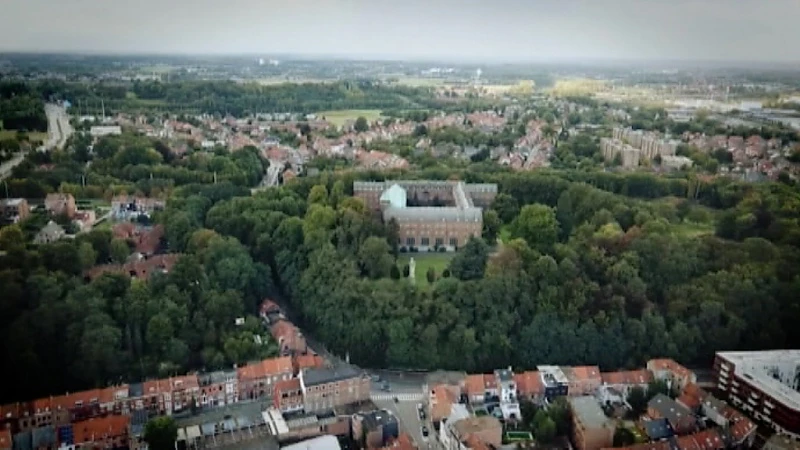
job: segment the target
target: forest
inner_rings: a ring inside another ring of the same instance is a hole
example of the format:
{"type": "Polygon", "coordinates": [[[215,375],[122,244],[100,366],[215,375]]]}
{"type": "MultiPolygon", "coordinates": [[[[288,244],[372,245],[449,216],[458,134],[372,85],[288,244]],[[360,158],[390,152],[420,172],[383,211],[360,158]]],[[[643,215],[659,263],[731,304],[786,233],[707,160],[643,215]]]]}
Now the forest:
{"type": "Polygon", "coordinates": [[[273,85],[260,85],[256,83],[238,83],[231,81],[187,81],[167,83],[147,81],[86,84],[46,80],[35,86],[44,96],[68,100],[84,113],[100,114],[101,101],[107,113],[143,111],[155,111],[179,113],[231,115],[241,117],[257,113],[311,113],[328,110],[349,109],[413,109],[429,103],[431,96],[427,89],[385,84],[367,81],[347,81],[324,83],[289,83],[273,85]]]}
{"type": "Polygon", "coordinates": [[[4,81],[0,80],[0,129],[24,131],[47,131],[47,120],[40,94],[28,84],[20,82],[4,81]]]}

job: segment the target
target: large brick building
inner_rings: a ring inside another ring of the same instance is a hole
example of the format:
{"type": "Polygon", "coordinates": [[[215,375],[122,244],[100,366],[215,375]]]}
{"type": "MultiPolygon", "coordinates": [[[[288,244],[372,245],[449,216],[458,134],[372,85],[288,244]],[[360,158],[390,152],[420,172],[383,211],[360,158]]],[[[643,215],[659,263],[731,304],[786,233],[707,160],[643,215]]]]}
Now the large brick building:
{"type": "Polygon", "coordinates": [[[771,350],[767,351],[737,352],[717,352],[714,363],[714,373],[718,389],[726,394],[731,403],[742,410],[747,415],[769,425],[776,432],[800,439],[800,350],[771,350]]]}
{"type": "Polygon", "coordinates": [[[386,182],[354,182],[354,195],[364,201],[368,209],[381,214],[384,221],[396,221],[399,227],[399,243],[400,247],[415,248],[423,251],[442,248],[451,251],[464,246],[470,237],[480,237],[482,230],[482,209],[490,205],[497,193],[497,184],[466,184],[460,181],[388,181],[386,182]]]}
{"type": "Polygon", "coordinates": [[[369,376],[348,366],[334,368],[315,368],[302,370],[299,376],[301,389],[304,401],[304,411],[308,413],[332,409],[340,406],[362,402],[368,400],[370,394],[371,380],[369,376]]]}

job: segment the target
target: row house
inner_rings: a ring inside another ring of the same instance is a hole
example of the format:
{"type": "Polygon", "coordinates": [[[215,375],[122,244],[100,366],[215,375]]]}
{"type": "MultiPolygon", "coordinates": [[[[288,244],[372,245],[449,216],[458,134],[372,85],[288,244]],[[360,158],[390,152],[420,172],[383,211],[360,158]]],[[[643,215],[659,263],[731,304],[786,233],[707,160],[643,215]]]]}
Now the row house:
{"type": "Polygon", "coordinates": [[[562,367],[562,371],[567,376],[569,395],[573,396],[594,395],[602,383],[602,378],[598,366],[577,366],[573,367],[562,367]]]}
{"type": "Polygon", "coordinates": [[[541,373],[538,371],[527,371],[515,375],[514,377],[517,384],[517,388],[519,397],[524,398],[537,404],[543,402],[545,391],[541,373]]]}
{"type": "Polygon", "coordinates": [[[74,448],[85,450],[109,450],[129,447],[130,425],[130,417],[125,415],[111,415],[103,417],[94,418],[72,424],[72,435],[74,448]]]}
{"type": "Polygon", "coordinates": [[[428,398],[428,409],[431,421],[435,426],[443,419],[447,418],[451,414],[452,405],[459,402],[461,390],[459,386],[455,386],[446,384],[439,384],[431,387],[428,398]]]}
{"type": "Polygon", "coordinates": [[[665,381],[669,384],[671,389],[682,390],[688,383],[697,383],[696,375],[690,370],[671,359],[653,359],[648,361],[646,367],[653,375],[656,380],[665,381]]]}
{"type": "Polygon", "coordinates": [[[625,397],[629,394],[630,390],[635,387],[646,389],[650,383],[654,380],[653,374],[649,370],[641,369],[641,370],[609,372],[600,373],[603,387],[614,389],[619,392],[625,397]]]}
{"type": "Polygon", "coordinates": [[[238,402],[239,398],[238,380],[237,373],[234,369],[230,371],[218,371],[206,374],[198,375],[199,391],[200,393],[198,403],[204,407],[214,407],[227,405],[238,402]]]}
{"type": "Polygon", "coordinates": [[[308,350],[307,342],[301,331],[292,323],[284,319],[278,319],[271,324],[269,328],[271,334],[279,344],[281,356],[301,355],[306,354],[308,350]]]}
{"type": "Polygon", "coordinates": [[[294,378],[287,380],[282,380],[277,382],[274,387],[272,399],[272,405],[283,414],[301,411],[304,409],[304,403],[302,387],[299,378],[294,378]]]}
{"type": "Polygon", "coordinates": [[[283,357],[273,358],[250,364],[237,369],[239,384],[240,399],[254,399],[268,397],[272,396],[273,390],[278,381],[283,381],[291,379],[294,371],[291,357],[285,356],[283,357]]]}
{"type": "Polygon", "coordinates": [[[498,396],[497,381],[494,374],[473,374],[466,377],[464,381],[464,389],[467,399],[470,403],[477,404],[483,403],[488,398],[498,396]]]}
{"type": "Polygon", "coordinates": [[[693,433],[697,428],[697,420],[693,413],[687,408],[668,397],[663,394],[658,394],[648,402],[647,415],[653,419],[667,419],[667,420],[676,434],[683,435],[693,433]]]}
{"type": "Polygon", "coordinates": [[[314,354],[307,354],[303,355],[296,355],[292,357],[293,368],[295,376],[299,375],[300,372],[305,369],[310,369],[323,368],[327,366],[326,361],[320,355],[314,354]]]}
{"type": "Polygon", "coordinates": [[[143,382],[143,392],[145,396],[155,396],[157,403],[157,410],[159,414],[165,415],[170,415],[175,412],[179,412],[191,408],[192,402],[197,400],[200,390],[197,374],[166,378],[164,379],[143,382]]]}

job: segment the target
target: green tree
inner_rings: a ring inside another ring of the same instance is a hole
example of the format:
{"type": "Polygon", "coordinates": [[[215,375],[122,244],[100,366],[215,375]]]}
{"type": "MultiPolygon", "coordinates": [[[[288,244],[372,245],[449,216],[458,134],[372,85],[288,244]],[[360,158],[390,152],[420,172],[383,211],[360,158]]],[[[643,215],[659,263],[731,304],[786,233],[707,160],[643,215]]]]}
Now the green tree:
{"type": "Polygon", "coordinates": [[[13,225],[10,225],[0,229],[0,250],[9,251],[16,248],[24,248],[25,242],[25,238],[21,228],[17,224],[13,225]]]}
{"type": "Polygon", "coordinates": [[[483,211],[483,227],[482,236],[486,241],[487,243],[491,244],[495,243],[502,224],[496,211],[491,209],[483,211]]]}
{"type": "Polygon", "coordinates": [[[436,275],[435,270],[433,267],[429,267],[427,271],[426,272],[426,278],[429,284],[430,284],[434,283],[436,279],[436,275]]]}
{"type": "Polygon", "coordinates": [[[635,386],[629,390],[627,398],[628,403],[631,407],[631,411],[633,416],[638,418],[645,412],[647,408],[647,404],[648,400],[647,393],[643,387],[635,386]]]}
{"type": "Polygon", "coordinates": [[[113,238],[110,244],[110,255],[113,261],[119,264],[121,264],[125,262],[130,254],[130,248],[127,242],[123,239],[117,238],[113,238]]]}
{"type": "Polygon", "coordinates": [[[400,270],[398,269],[397,265],[393,264],[392,265],[390,271],[390,276],[392,279],[399,280],[401,276],[400,270]]]}
{"type": "Polygon", "coordinates": [[[311,188],[308,197],[308,205],[316,204],[323,205],[327,205],[329,200],[328,191],[325,185],[316,185],[311,188]]]}
{"type": "Polygon", "coordinates": [[[519,215],[512,223],[510,227],[512,236],[524,239],[533,248],[543,253],[546,253],[551,251],[558,238],[559,226],[554,209],[544,205],[539,204],[525,205],[521,210],[519,215]]]}
{"type": "Polygon", "coordinates": [[[358,254],[359,265],[362,272],[371,278],[375,279],[384,277],[389,275],[392,266],[394,265],[389,246],[385,239],[375,236],[371,236],[365,240],[359,249],[358,254]]]}
{"type": "Polygon", "coordinates": [[[552,418],[541,408],[534,417],[534,434],[537,441],[546,444],[552,442],[556,435],[557,429],[556,424],[552,418]]]}
{"type": "Polygon", "coordinates": [[[356,120],[353,127],[355,131],[360,133],[368,131],[369,127],[369,126],[368,122],[366,118],[362,116],[359,116],[356,120]]]}
{"type": "Polygon", "coordinates": [[[506,224],[510,223],[518,216],[520,208],[518,201],[510,195],[505,193],[499,193],[495,198],[492,204],[492,209],[496,211],[502,222],[506,224]]]}
{"type": "Polygon", "coordinates": [[[472,237],[467,243],[463,249],[457,253],[450,263],[449,268],[453,276],[462,280],[472,280],[479,279],[483,277],[488,259],[489,251],[487,244],[480,238],[472,237]]]}
{"type": "Polygon", "coordinates": [[[613,438],[613,447],[627,447],[632,445],[636,443],[636,438],[631,430],[623,426],[620,426],[615,429],[615,432],[613,438]]]}
{"type": "Polygon", "coordinates": [[[145,426],[144,435],[144,440],[148,443],[148,447],[153,450],[174,450],[178,428],[174,419],[169,416],[160,416],[149,420],[145,426]]]}
{"type": "Polygon", "coordinates": [[[78,248],[78,255],[80,260],[81,266],[83,270],[89,269],[95,265],[97,257],[97,253],[94,249],[91,243],[87,242],[82,242],[78,248]]]}

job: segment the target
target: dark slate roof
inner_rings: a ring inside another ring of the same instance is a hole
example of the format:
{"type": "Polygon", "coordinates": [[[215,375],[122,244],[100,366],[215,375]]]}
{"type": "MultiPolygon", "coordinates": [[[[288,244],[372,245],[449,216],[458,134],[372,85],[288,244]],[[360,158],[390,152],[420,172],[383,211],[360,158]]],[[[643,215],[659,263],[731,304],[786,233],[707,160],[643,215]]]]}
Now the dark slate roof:
{"type": "Polygon", "coordinates": [[[362,414],[364,426],[364,428],[371,431],[376,429],[380,426],[385,426],[389,424],[397,423],[397,418],[390,412],[386,410],[378,410],[362,414]]]}
{"type": "Polygon", "coordinates": [[[684,406],[679,404],[670,398],[663,394],[658,394],[648,403],[648,407],[653,409],[659,412],[660,416],[669,420],[669,422],[673,424],[692,416],[691,411],[684,406]]]}
{"type": "Polygon", "coordinates": [[[129,385],[129,398],[137,398],[143,396],[143,384],[141,383],[134,383],[129,385]]]}
{"type": "Polygon", "coordinates": [[[674,435],[674,431],[668,420],[663,418],[643,422],[646,433],[651,440],[657,440],[668,439],[674,435]]]}
{"type": "Polygon", "coordinates": [[[305,386],[311,386],[335,382],[347,379],[359,377],[361,373],[355,369],[349,366],[340,366],[342,367],[330,368],[309,368],[303,370],[303,382],[305,386]]]}

